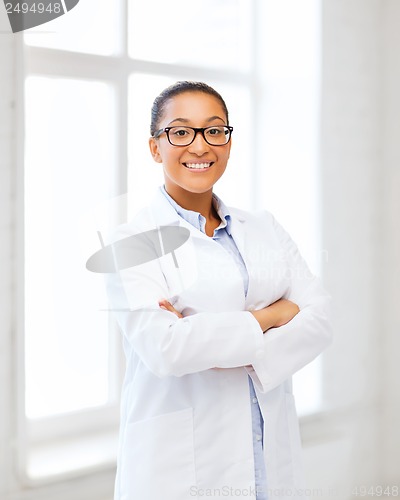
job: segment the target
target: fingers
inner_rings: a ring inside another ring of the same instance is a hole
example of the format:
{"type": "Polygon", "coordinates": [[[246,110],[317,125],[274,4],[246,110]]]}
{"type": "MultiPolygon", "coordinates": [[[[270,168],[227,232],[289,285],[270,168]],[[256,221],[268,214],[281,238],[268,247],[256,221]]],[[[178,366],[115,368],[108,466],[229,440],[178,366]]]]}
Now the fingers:
{"type": "Polygon", "coordinates": [[[175,314],[178,318],[182,318],[183,316],[180,312],[176,310],[168,300],[164,299],[163,299],[159,301],[159,307],[163,309],[171,312],[175,314]]]}
{"type": "Polygon", "coordinates": [[[163,309],[168,310],[172,312],[175,310],[171,303],[167,300],[165,299],[163,299],[159,301],[159,306],[163,309]]]}
{"type": "Polygon", "coordinates": [[[161,308],[165,310],[170,310],[168,309],[170,305],[168,301],[164,300],[160,301],[159,302],[160,309],[161,308]]]}

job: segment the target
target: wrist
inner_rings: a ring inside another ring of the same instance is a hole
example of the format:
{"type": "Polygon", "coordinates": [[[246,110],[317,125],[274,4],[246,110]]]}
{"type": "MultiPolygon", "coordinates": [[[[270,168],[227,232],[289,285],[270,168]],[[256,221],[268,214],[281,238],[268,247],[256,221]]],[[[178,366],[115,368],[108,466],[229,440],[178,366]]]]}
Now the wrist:
{"type": "Polygon", "coordinates": [[[250,311],[258,322],[263,332],[264,332],[273,327],[275,324],[277,320],[275,311],[269,307],[268,308],[264,308],[260,310],[252,311],[250,311]]]}

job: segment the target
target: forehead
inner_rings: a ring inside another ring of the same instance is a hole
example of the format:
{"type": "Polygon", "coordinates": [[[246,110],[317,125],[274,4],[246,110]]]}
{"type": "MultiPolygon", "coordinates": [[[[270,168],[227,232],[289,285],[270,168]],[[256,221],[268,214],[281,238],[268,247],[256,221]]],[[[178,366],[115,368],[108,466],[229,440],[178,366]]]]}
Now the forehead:
{"type": "Polygon", "coordinates": [[[169,99],[165,105],[162,120],[169,121],[179,118],[187,119],[193,121],[205,119],[215,116],[221,117],[225,121],[226,116],[222,105],[218,98],[209,94],[201,92],[185,92],[169,99]]]}

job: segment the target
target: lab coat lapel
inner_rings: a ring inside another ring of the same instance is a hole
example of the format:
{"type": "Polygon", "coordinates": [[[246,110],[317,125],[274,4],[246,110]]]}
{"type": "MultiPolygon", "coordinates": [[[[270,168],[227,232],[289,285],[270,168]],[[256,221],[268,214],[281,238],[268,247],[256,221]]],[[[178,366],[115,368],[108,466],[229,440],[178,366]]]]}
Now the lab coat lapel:
{"type": "Polygon", "coordinates": [[[209,239],[207,235],[196,229],[194,226],[178,215],[174,208],[162,192],[159,186],[155,194],[151,204],[151,210],[154,227],[179,225],[188,229],[191,233],[191,237],[198,238],[209,239]]]}
{"type": "Polygon", "coordinates": [[[174,256],[163,256],[158,260],[167,283],[169,291],[169,299],[172,304],[176,306],[176,300],[185,289],[189,288],[197,281],[199,270],[197,262],[195,246],[197,240],[202,239],[209,243],[210,238],[178,215],[174,208],[162,192],[160,187],[156,192],[154,197],[150,205],[150,224],[152,229],[168,226],[178,226],[183,227],[189,230],[190,236],[187,242],[180,247],[176,249],[174,256]]]}
{"type": "MultiPolygon", "coordinates": [[[[234,208],[231,212],[231,234],[241,255],[247,270],[249,278],[247,294],[245,300],[245,309],[248,310],[254,309],[254,304],[256,300],[253,279],[252,266],[256,265],[251,260],[248,233],[248,224],[245,217],[241,214],[237,214],[234,208]]],[[[250,240],[254,242],[254,235],[251,235],[253,238],[250,240]]]]}
{"type": "Polygon", "coordinates": [[[234,213],[234,210],[231,214],[231,234],[234,241],[246,265],[246,223],[245,218],[234,213]]]}

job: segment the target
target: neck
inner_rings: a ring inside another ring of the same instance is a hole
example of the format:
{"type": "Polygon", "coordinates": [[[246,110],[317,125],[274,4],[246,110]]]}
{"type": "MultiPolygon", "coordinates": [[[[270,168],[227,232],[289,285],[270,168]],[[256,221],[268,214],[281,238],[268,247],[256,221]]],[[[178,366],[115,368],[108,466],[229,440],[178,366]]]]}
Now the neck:
{"type": "Polygon", "coordinates": [[[218,216],[212,202],[212,189],[202,193],[195,193],[187,191],[177,186],[169,186],[165,182],[165,188],[168,194],[184,209],[198,212],[208,220],[218,218],[218,216]]]}

